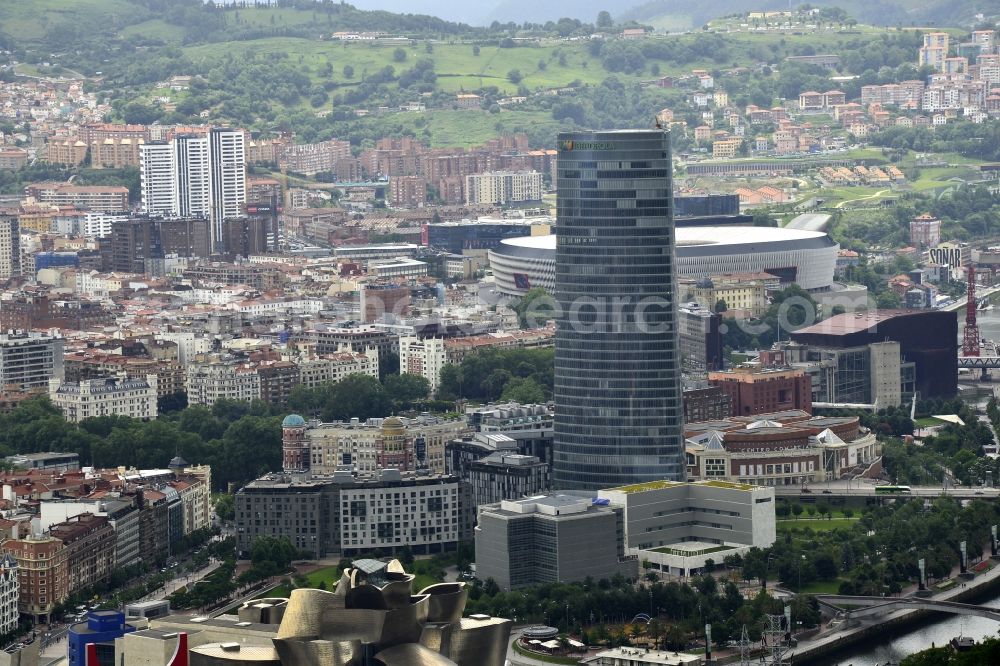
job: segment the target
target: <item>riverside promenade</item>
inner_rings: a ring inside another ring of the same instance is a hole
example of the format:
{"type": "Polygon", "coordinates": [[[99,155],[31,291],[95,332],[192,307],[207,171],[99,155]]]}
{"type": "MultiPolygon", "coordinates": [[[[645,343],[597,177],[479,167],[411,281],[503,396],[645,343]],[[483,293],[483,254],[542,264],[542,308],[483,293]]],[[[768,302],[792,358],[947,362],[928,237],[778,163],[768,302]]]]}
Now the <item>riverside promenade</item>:
{"type": "MultiPolygon", "coordinates": [[[[832,655],[861,641],[875,636],[883,637],[886,633],[905,626],[926,617],[935,611],[908,609],[889,612],[883,616],[875,618],[863,618],[851,626],[840,625],[826,628],[810,639],[799,641],[797,646],[786,653],[786,658],[793,664],[805,664],[818,658],[832,655]]],[[[970,581],[956,576],[956,584],[950,588],[921,598],[928,600],[962,602],[981,597],[993,591],[1000,590],[1000,564],[984,572],[977,574],[970,581]]],[[[905,597],[916,597],[915,586],[900,596],[905,597]]]]}

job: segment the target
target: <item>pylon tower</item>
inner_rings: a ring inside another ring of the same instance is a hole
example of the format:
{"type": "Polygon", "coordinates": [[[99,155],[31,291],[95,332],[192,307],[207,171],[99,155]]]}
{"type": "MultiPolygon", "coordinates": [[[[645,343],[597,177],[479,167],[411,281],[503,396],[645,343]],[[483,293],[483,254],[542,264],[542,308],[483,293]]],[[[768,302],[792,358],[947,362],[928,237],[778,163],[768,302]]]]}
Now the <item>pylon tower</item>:
{"type": "Polygon", "coordinates": [[[970,263],[967,267],[967,292],[966,317],[963,340],[962,355],[966,357],[980,357],[980,334],[977,319],[977,312],[975,270],[974,265],[970,263]]]}
{"type": "Polygon", "coordinates": [[[740,657],[740,666],[752,666],[751,659],[751,643],[749,639],[748,631],[746,625],[743,624],[741,636],[739,643],[740,657]]]}
{"type": "Polygon", "coordinates": [[[783,666],[787,649],[785,642],[785,637],[788,631],[785,615],[765,615],[767,625],[765,632],[771,653],[767,663],[773,666],[783,666]]]}

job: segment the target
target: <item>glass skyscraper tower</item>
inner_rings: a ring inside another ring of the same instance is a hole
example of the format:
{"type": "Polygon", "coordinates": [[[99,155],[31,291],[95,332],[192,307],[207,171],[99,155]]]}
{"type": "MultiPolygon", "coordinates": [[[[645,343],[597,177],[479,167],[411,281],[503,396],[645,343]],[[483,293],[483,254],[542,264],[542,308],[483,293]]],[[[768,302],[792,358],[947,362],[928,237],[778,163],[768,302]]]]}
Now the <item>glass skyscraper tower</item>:
{"type": "Polygon", "coordinates": [[[685,480],[681,385],[681,360],[678,346],[671,165],[669,133],[657,129],[561,133],[558,138],[556,292],[558,305],[555,359],[553,485],[560,489],[593,489],[660,479],[685,480]]]}

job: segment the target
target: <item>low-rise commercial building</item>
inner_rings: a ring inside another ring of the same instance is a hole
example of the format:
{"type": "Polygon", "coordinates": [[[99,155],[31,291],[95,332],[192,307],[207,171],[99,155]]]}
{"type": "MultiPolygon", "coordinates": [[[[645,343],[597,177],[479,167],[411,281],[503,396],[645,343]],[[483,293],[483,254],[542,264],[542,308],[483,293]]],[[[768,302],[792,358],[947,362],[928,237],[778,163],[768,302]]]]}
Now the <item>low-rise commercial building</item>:
{"type": "Polygon", "coordinates": [[[857,417],[812,417],[804,411],[790,410],[784,412],[686,424],[687,477],[691,480],[722,480],[753,485],[799,485],[863,474],[879,460],[881,448],[874,434],[861,426],[857,417]]]}

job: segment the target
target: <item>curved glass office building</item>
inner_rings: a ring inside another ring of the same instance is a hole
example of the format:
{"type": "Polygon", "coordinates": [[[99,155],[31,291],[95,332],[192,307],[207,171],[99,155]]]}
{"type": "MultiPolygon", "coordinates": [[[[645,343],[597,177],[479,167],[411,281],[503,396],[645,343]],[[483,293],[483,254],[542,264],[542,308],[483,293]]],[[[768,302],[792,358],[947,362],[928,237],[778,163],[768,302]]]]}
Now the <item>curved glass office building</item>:
{"type": "Polygon", "coordinates": [[[683,480],[685,475],[679,354],[676,322],[674,236],[669,133],[659,130],[567,132],[559,135],[556,270],[557,328],[555,361],[553,483],[559,489],[596,489],[660,479],[683,480]]]}

